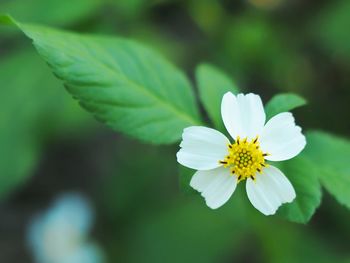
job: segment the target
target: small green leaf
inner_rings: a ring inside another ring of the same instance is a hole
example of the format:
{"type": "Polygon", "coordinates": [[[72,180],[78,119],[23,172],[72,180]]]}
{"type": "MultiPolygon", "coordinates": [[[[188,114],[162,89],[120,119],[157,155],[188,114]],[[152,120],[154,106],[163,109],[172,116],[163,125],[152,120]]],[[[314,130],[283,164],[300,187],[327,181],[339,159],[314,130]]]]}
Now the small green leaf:
{"type": "Polygon", "coordinates": [[[182,130],[186,127],[200,124],[199,116],[191,86],[185,75],[155,52],[135,42],[120,38],[87,36],[61,31],[46,27],[22,24],[13,21],[33,42],[40,55],[49,65],[57,77],[63,80],[67,89],[80,103],[85,109],[94,114],[97,119],[105,123],[112,128],[138,139],[148,142],[159,144],[164,144],[176,142],[181,138],[182,130]]]}
{"type": "Polygon", "coordinates": [[[267,117],[267,119],[269,119],[279,113],[284,112],[290,111],[298,107],[300,107],[306,104],[307,102],[305,99],[298,95],[290,93],[283,93],[285,94],[280,94],[276,95],[266,104],[265,109],[267,117]]]}
{"type": "Polygon", "coordinates": [[[239,91],[237,87],[230,78],[221,71],[215,67],[211,65],[207,64],[202,64],[197,67],[196,74],[197,83],[198,85],[200,98],[209,116],[213,122],[216,128],[223,128],[223,123],[221,118],[221,114],[220,107],[222,98],[225,93],[229,91],[233,92],[235,95],[239,91]]]}
{"type": "Polygon", "coordinates": [[[350,193],[349,189],[350,183],[350,168],[349,164],[350,156],[350,141],[346,139],[334,135],[319,131],[313,131],[307,133],[308,144],[311,146],[307,148],[305,155],[319,167],[319,177],[323,186],[335,197],[338,202],[350,208],[350,193]]]}
{"type": "Polygon", "coordinates": [[[283,205],[278,211],[278,214],[287,219],[294,222],[301,223],[307,223],[315,212],[317,208],[321,202],[321,195],[322,197],[321,187],[317,176],[318,176],[319,171],[313,163],[309,161],[301,155],[296,158],[285,162],[281,165],[281,169],[285,174],[291,182],[296,192],[296,199],[292,203],[283,205]]]}

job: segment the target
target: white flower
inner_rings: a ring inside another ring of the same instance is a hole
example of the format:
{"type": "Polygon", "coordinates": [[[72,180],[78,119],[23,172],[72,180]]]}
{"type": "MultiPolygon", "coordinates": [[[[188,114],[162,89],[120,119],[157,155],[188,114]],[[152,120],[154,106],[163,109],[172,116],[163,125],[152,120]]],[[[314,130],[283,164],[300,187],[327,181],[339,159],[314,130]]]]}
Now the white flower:
{"type": "Polygon", "coordinates": [[[198,170],[191,179],[190,185],[201,193],[210,208],[215,209],[226,203],[233,193],[239,182],[246,180],[246,191],[249,199],[253,206],[265,215],[273,215],[281,204],[293,201],[296,196],[293,186],[279,169],[267,163],[266,161],[281,161],[291,159],[300,153],[306,145],[306,141],[300,127],[296,125],[292,114],[288,112],[281,113],[273,117],[265,124],[266,117],[261,99],[257,94],[240,94],[236,96],[229,92],[223,96],[221,107],[222,119],[228,132],[235,141],[231,144],[226,136],[216,130],[200,126],[196,126],[185,128],[182,137],[181,148],[177,154],[177,159],[180,164],[193,169],[198,170]]]}
{"type": "Polygon", "coordinates": [[[99,263],[103,262],[103,257],[101,252],[95,244],[86,242],[93,220],[93,214],[90,206],[86,199],[79,195],[75,194],[66,194],[58,199],[50,210],[43,214],[38,216],[29,224],[28,235],[28,242],[37,263],[99,263]]]}

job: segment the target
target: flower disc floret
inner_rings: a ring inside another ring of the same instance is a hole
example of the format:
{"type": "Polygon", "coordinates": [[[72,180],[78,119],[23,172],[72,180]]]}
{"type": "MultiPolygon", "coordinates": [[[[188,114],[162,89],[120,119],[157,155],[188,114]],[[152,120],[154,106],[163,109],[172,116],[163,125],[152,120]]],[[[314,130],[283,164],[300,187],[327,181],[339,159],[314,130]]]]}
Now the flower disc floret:
{"type": "Polygon", "coordinates": [[[228,155],[224,159],[219,161],[225,168],[229,168],[231,170],[231,174],[237,176],[238,182],[244,180],[248,178],[255,180],[255,176],[257,172],[261,173],[262,171],[267,165],[264,157],[269,154],[263,152],[260,148],[258,137],[257,137],[249,142],[246,137],[242,140],[238,136],[234,143],[228,145],[228,155]]]}

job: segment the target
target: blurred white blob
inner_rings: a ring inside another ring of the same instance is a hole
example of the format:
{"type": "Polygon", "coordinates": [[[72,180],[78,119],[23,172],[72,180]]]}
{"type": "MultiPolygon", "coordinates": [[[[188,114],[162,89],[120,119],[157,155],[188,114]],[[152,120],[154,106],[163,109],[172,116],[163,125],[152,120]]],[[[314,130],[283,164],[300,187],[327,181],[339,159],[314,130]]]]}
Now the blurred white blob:
{"type": "Polygon", "coordinates": [[[33,254],[36,263],[100,263],[104,262],[101,250],[94,244],[88,241],[88,236],[94,219],[93,211],[88,201],[81,195],[72,193],[63,195],[56,200],[51,208],[46,212],[35,217],[29,225],[28,230],[28,238],[29,246],[33,254]]]}

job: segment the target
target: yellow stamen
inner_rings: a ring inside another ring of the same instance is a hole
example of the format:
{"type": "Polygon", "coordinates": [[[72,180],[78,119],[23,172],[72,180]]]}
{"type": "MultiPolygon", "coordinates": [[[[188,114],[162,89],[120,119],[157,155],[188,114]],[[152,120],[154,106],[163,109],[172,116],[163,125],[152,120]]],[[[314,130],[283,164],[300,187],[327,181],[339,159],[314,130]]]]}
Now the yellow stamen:
{"type": "Polygon", "coordinates": [[[248,142],[247,138],[243,138],[243,142],[239,136],[234,143],[228,145],[228,150],[229,154],[222,160],[218,161],[226,168],[230,168],[231,173],[236,176],[239,182],[248,178],[255,180],[256,173],[262,173],[263,169],[269,165],[266,162],[264,157],[270,155],[267,153],[263,153],[260,148],[258,137],[254,138],[252,141],[248,142]]]}

